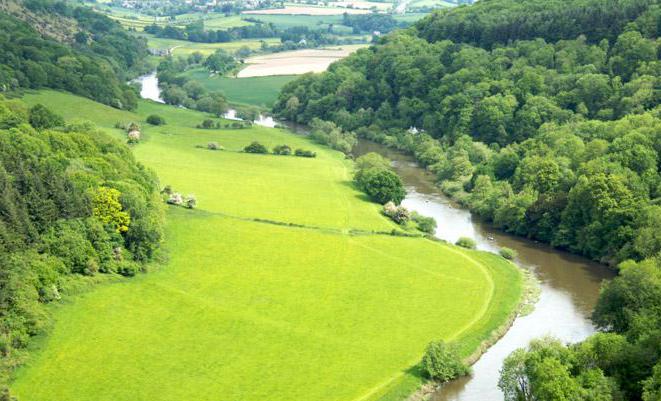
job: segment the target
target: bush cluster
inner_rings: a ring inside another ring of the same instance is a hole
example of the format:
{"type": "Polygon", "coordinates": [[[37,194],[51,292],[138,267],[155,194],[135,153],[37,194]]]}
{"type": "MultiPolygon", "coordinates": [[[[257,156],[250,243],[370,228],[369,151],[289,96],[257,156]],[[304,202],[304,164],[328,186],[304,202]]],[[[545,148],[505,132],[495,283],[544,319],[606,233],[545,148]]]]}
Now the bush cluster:
{"type": "Polygon", "coordinates": [[[182,206],[191,209],[195,208],[197,205],[197,201],[195,195],[190,194],[185,196],[178,192],[174,191],[170,185],[166,185],[161,191],[162,196],[166,203],[177,206],[182,206]]]}
{"type": "Polygon", "coordinates": [[[160,115],[152,114],[147,117],[146,122],[152,125],[156,125],[157,126],[161,125],[165,125],[166,123],[165,119],[161,116],[160,115]]]}
{"type": "Polygon", "coordinates": [[[427,376],[432,379],[441,382],[445,382],[470,373],[470,368],[462,361],[457,352],[455,347],[442,341],[438,341],[429,343],[422,360],[422,367],[427,376]]]}
{"type": "Polygon", "coordinates": [[[267,154],[269,152],[268,151],[267,147],[260,143],[256,141],[255,141],[250,144],[244,148],[244,152],[249,153],[263,154],[267,154]]]}
{"type": "Polygon", "coordinates": [[[472,238],[466,237],[460,237],[455,243],[455,245],[468,249],[475,249],[476,247],[476,243],[472,238]]]}
{"type": "Polygon", "coordinates": [[[360,189],[367,193],[374,201],[383,204],[391,202],[398,206],[406,195],[401,179],[390,167],[389,163],[386,159],[375,153],[369,153],[360,157],[356,161],[356,171],[354,176],[354,180],[360,189]]]}

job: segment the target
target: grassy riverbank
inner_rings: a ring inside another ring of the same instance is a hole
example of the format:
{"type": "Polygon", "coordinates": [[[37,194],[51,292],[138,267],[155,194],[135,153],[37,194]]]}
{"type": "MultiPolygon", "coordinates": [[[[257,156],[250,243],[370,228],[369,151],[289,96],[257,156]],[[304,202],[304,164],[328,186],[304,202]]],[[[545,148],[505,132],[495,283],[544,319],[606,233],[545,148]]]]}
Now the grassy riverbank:
{"type": "Polygon", "coordinates": [[[398,228],[379,214],[379,206],[368,201],[351,184],[352,164],[343,155],[283,130],[256,127],[233,130],[200,130],[193,127],[207,117],[200,113],[142,101],[136,113],[120,111],[71,95],[47,91],[25,95],[26,102],[45,104],[68,119],[85,116],[122,139],[125,133],[111,127],[118,121],[140,121],[145,139],[133,149],[137,158],[157,172],[163,184],[170,184],[178,191],[197,194],[199,209],[169,208],[165,247],[170,261],[149,274],[99,287],[54,310],[55,328],[19,373],[12,389],[24,400],[212,400],[217,398],[248,400],[368,400],[412,391],[421,381],[415,368],[428,341],[439,339],[458,341],[462,354],[469,356],[490,333],[504,323],[520,299],[523,281],[517,268],[496,255],[462,249],[422,238],[406,238],[376,233],[398,228]],[[317,158],[244,154],[240,150],[255,139],[270,147],[283,143],[317,152],[317,158]],[[153,128],[142,122],[151,113],[159,113],[169,124],[153,128]],[[225,151],[206,151],[204,144],[215,140],[225,151]]]}

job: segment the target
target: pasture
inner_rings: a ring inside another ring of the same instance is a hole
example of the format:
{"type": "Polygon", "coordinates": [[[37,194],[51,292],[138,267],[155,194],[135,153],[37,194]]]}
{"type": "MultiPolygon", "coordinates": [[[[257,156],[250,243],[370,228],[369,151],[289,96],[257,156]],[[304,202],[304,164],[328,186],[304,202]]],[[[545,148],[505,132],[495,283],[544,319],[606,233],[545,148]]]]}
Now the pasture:
{"type": "Polygon", "coordinates": [[[344,45],[335,47],[320,49],[308,49],[262,55],[251,57],[245,60],[246,66],[238,72],[237,77],[241,78],[252,77],[258,77],[278,75],[297,75],[309,72],[321,72],[326,70],[330,64],[347,56],[361,48],[368,46],[366,45],[344,45]]]}
{"type": "Polygon", "coordinates": [[[262,42],[272,45],[280,43],[279,38],[249,39],[235,41],[222,43],[199,43],[181,40],[166,38],[160,38],[147,34],[143,34],[148,40],[148,47],[156,49],[172,49],[173,55],[188,55],[195,52],[199,52],[206,56],[210,55],[218,49],[222,49],[229,52],[233,52],[245,46],[252,50],[260,50],[262,42]]]}
{"type": "Polygon", "coordinates": [[[342,15],[346,13],[349,14],[368,14],[372,11],[366,9],[331,7],[301,6],[295,5],[287,5],[281,8],[250,10],[241,12],[244,15],[310,15],[315,16],[342,15]]]}
{"type": "Polygon", "coordinates": [[[186,71],[182,75],[192,80],[199,82],[209,91],[221,91],[226,97],[230,103],[251,105],[270,108],[277,98],[280,90],[280,88],[297,77],[290,75],[244,78],[240,78],[224,77],[216,75],[210,75],[206,69],[199,68],[186,71]]]}
{"type": "Polygon", "coordinates": [[[429,340],[457,340],[463,355],[469,355],[488,334],[506,321],[521,295],[521,276],[516,267],[497,255],[463,249],[419,237],[408,238],[376,233],[398,228],[379,213],[379,205],[367,201],[351,184],[352,162],[339,153],[283,130],[257,127],[246,129],[199,130],[191,128],[205,118],[205,114],[142,101],[136,113],[116,110],[76,96],[50,91],[26,94],[26,102],[45,104],[68,119],[83,116],[94,121],[120,139],[124,133],[111,127],[117,121],[141,121],[145,139],[133,149],[137,158],[158,173],[162,184],[170,184],[180,192],[197,194],[199,209],[168,208],[166,238],[167,262],[145,275],[101,286],[54,309],[55,327],[20,371],[11,389],[22,399],[31,401],[62,400],[258,400],[373,400],[398,392],[411,391],[421,380],[415,366],[429,340]],[[318,152],[317,159],[241,153],[241,149],[255,139],[269,147],[284,143],[318,152]],[[165,117],[168,125],[150,127],[142,121],[153,112],[165,117]],[[215,140],[227,149],[213,152],[196,146],[215,140]]]}

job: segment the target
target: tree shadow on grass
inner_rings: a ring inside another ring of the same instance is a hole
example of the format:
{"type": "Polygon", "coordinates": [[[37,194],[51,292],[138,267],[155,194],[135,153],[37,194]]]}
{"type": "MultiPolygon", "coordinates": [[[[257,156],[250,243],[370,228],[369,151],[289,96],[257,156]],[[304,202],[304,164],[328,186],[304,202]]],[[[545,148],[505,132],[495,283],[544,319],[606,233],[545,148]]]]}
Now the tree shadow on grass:
{"type": "Polygon", "coordinates": [[[357,192],[355,195],[356,198],[362,201],[373,203],[374,203],[370,197],[368,195],[361,191],[353,181],[340,181],[340,185],[349,188],[354,191],[357,192]]]}

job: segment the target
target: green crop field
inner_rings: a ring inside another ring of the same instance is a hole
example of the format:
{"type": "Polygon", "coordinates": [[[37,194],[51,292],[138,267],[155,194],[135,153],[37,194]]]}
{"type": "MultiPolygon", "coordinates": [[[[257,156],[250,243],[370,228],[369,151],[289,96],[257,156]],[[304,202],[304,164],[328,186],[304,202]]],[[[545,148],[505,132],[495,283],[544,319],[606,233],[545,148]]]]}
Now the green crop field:
{"type": "Polygon", "coordinates": [[[142,101],[136,113],[116,110],[78,97],[48,90],[25,95],[28,104],[43,103],[68,119],[85,116],[121,139],[125,133],[111,127],[118,121],[143,121],[148,114],[159,113],[169,124],[152,128],[143,123],[143,141],[133,148],[137,158],[157,172],[162,183],[198,197],[198,209],[168,208],[165,248],[170,258],[148,274],[100,286],[54,309],[54,327],[19,371],[11,389],[23,400],[114,400],[261,400],[280,401],[303,400],[373,400],[414,389],[421,381],[415,366],[429,340],[457,340],[463,355],[471,354],[488,334],[504,322],[518,303],[522,285],[518,268],[496,255],[462,249],[419,237],[409,238],[376,233],[398,229],[351,184],[352,162],[339,153],[283,130],[266,128],[203,130],[191,128],[207,116],[200,113],[142,101]],[[247,154],[239,151],[255,139],[270,147],[283,143],[316,151],[318,158],[247,154]],[[198,147],[210,141],[220,142],[227,150],[211,151],[198,147]]]}
{"type": "Polygon", "coordinates": [[[256,50],[260,49],[262,41],[272,45],[280,43],[280,38],[249,39],[223,43],[199,43],[181,40],[165,38],[158,38],[152,35],[146,34],[140,34],[148,39],[148,44],[150,48],[163,49],[170,49],[174,48],[173,55],[187,55],[197,51],[205,55],[211,54],[218,49],[222,49],[231,52],[235,51],[245,46],[252,50],[256,50]]]}
{"type": "Polygon", "coordinates": [[[328,24],[341,25],[343,19],[342,15],[282,15],[253,14],[244,16],[252,19],[256,19],[265,22],[272,23],[279,29],[285,29],[300,26],[305,26],[311,28],[318,28],[321,26],[327,26],[328,24]]]}
{"type": "Polygon", "coordinates": [[[229,101],[234,104],[244,104],[270,108],[276,100],[282,86],[296,78],[296,76],[276,76],[241,78],[235,78],[223,77],[216,75],[211,76],[207,70],[203,69],[195,69],[184,72],[183,76],[200,83],[209,91],[219,91],[223,92],[229,101]]]}
{"type": "Polygon", "coordinates": [[[252,25],[252,23],[244,20],[239,16],[230,16],[226,17],[222,15],[207,17],[204,20],[204,27],[207,29],[227,29],[237,27],[252,25]]]}

